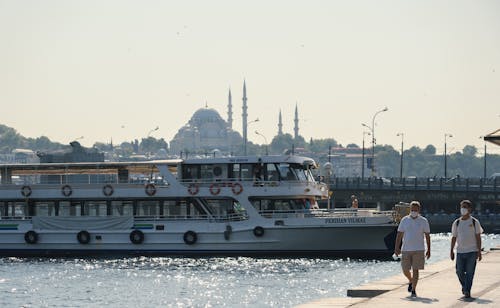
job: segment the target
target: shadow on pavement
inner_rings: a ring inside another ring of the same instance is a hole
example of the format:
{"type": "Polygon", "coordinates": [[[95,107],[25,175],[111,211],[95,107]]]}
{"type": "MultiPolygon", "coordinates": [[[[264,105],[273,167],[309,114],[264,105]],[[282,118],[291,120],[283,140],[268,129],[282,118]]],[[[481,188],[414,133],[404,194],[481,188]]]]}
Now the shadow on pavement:
{"type": "Polygon", "coordinates": [[[420,302],[426,304],[436,303],[440,301],[439,300],[435,298],[418,297],[412,298],[411,296],[407,296],[407,297],[401,299],[404,300],[414,302],[420,302]]]}

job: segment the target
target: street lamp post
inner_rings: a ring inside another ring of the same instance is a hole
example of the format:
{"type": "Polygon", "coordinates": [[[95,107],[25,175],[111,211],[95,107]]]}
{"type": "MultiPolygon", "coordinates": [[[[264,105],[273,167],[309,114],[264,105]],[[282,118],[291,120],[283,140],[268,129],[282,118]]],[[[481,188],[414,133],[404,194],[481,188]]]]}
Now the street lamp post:
{"type": "Polygon", "coordinates": [[[255,135],[256,134],[260,136],[263,137],[263,138],[265,142],[266,155],[270,155],[268,153],[268,147],[267,138],[262,134],[257,131],[255,131],[255,135]]]}
{"type": "Polygon", "coordinates": [[[454,137],[450,134],[446,133],[444,135],[444,178],[447,179],[447,137],[454,137]]]}
{"type": "Polygon", "coordinates": [[[371,176],[374,177],[375,175],[376,170],[375,165],[375,145],[376,141],[375,136],[375,119],[378,114],[382,112],[388,111],[388,107],[384,107],[384,109],[378,111],[373,115],[372,120],[372,125],[371,127],[365,124],[361,124],[364,126],[370,129],[371,129],[372,139],[372,153],[371,171],[371,176]]]}
{"type": "MultiPolygon", "coordinates": [[[[487,175],[487,145],[485,140],[484,145],[484,169],[483,178],[486,179],[487,175]]],[[[480,136],[479,138],[484,140],[484,136],[480,136]]]]}
{"type": "Polygon", "coordinates": [[[330,145],[329,145],[328,160],[329,163],[331,163],[331,150],[332,146],[330,145]]]}
{"type": "Polygon", "coordinates": [[[400,179],[404,178],[403,177],[403,163],[404,139],[404,133],[398,133],[397,136],[401,136],[401,147],[400,164],[400,179]]]}
{"type": "MultiPolygon", "coordinates": [[[[246,136],[246,132],[245,132],[243,140],[244,146],[244,154],[246,157],[247,153],[247,147],[248,137],[246,136]]],[[[246,126],[249,127],[247,126],[253,123],[258,122],[259,120],[257,117],[255,120],[248,122],[246,126]]]]}
{"type": "Polygon", "coordinates": [[[363,131],[362,149],[362,161],[361,168],[362,180],[364,179],[365,161],[365,135],[371,135],[371,133],[369,132],[363,131]]]}
{"type": "Polygon", "coordinates": [[[488,177],[487,176],[487,146],[485,141],[484,146],[484,178],[488,177]]]}

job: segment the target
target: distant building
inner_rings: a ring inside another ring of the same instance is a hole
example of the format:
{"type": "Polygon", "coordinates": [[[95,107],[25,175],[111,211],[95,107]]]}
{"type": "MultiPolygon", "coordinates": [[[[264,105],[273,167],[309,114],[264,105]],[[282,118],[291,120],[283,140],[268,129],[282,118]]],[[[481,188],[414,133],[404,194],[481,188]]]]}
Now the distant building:
{"type": "Polygon", "coordinates": [[[86,148],[80,145],[80,143],[76,141],[70,142],[71,150],[67,150],[55,151],[47,153],[43,152],[38,152],[37,155],[40,159],[40,163],[57,163],[80,162],[104,162],[104,153],[100,152],[96,149],[92,148],[86,148]]]}
{"type": "Polygon", "coordinates": [[[206,107],[196,111],[186,125],[181,128],[170,142],[170,148],[171,154],[178,154],[181,152],[201,152],[205,151],[210,152],[218,148],[220,151],[229,153],[235,151],[240,148],[243,140],[240,134],[232,129],[229,125],[219,114],[216,110],[206,107]]]}
{"type": "Polygon", "coordinates": [[[35,152],[33,150],[27,149],[15,149],[11,152],[14,156],[13,158],[15,163],[33,163],[38,162],[38,159],[35,152]]]}
{"type": "MultiPolygon", "coordinates": [[[[248,101],[246,87],[246,81],[243,85],[242,108],[242,135],[233,129],[233,110],[231,89],[229,90],[228,97],[227,113],[228,117],[227,121],[223,119],[217,111],[207,106],[196,111],[186,125],[179,129],[177,133],[170,142],[170,154],[178,155],[182,152],[199,153],[211,153],[216,149],[223,153],[234,153],[245,152],[245,145],[248,140],[248,124],[256,121],[248,121],[248,101]]],[[[294,127],[294,138],[299,139],[299,119],[298,108],[296,104],[295,110],[294,127]]],[[[283,135],[281,110],[279,112],[278,135],[283,135]]]]}
{"type": "MultiPolygon", "coordinates": [[[[47,153],[39,152],[37,154],[40,159],[40,163],[62,163],[85,162],[104,162],[104,153],[92,148],[86,148],[82,146],[76,141],[70,142],[71,150],[64,150],[47,153]]],[[[93,175],[79,174],[70,174],[66,175],[41,175],[40,182],[46,184],[80,183],[102,183],[103,181],[110,180],[109,176],[92,174],[93,175]]]]}

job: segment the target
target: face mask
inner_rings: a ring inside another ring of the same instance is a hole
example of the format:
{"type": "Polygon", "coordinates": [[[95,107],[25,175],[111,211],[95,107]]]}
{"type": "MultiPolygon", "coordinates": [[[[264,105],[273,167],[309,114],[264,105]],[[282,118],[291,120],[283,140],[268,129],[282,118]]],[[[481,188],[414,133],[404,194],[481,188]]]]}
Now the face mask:
{"type": "Polygon", "coordinates": [[[418,216],[418,212],[414,211],[411,211],[410,214],[411,217],[416,218],[418,216]]]}
{"type": "Polygon", "coordinates": [[[465,215],[469,213],[468,209],[466,208],[462,208],[460,209],[461,215],[465,215]]]}

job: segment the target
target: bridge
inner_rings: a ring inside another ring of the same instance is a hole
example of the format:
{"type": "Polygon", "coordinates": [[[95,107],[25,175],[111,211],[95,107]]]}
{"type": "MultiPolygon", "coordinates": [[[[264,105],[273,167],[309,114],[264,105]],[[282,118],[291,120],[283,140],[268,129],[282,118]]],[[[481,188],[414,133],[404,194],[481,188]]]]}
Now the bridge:
{"type": "MultiPolygon", "coordinates": [[[[394,178],[390,179],[382,178],[331,178],[329,184],[332,195],[330,201],[330,207],[351,207],[351,195],[357,195],[360,207],[377,207],[382,210],[391,210],[395,204],[402,202],[409,202],[417,199],[422,205],[422,213],[430,222],[432,232],[449,232],[451,224],[459,215],[460,200],[467,199],[472,200],[474,207],[474,216],[479,218],[486,232],[500,233],[500,180],[489,181],[481,178],[455,178],[451,179],[431,178],[416,178],[406,179],[394,178]]],[[[322,202],[321,207],[327,207],[326,202],[322,202]]]]}
{"type": "Polygon", "coordinates": [[[350,207],[350,195],[356,195],[362,207],[372,207],[377,206],[383,209],[390,209],[395,203],[419,200],[428,212],[457,212],[461,200],[468,199],[473,202],[476,210],[488,210],[500,213],[500,180],[491,180],[480,178],[462,178],[456,177],[451,179],[437,178],[393,178],[389,179],[383,178],[331,178],[329,184],[330,189],[333,193],[331,200],[332,207],[350,207]]]}

